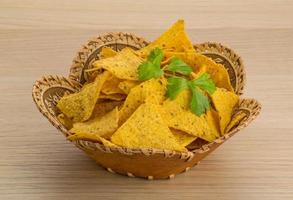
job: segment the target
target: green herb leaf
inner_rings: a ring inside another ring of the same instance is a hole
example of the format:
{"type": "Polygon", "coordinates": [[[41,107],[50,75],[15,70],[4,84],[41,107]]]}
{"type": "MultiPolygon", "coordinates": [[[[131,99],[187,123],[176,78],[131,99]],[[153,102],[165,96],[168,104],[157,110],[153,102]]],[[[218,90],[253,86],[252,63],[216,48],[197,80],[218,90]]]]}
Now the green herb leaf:
{"type": "Polygon", "coordinates": [[[170,60],[170,64],[167,67],[168,70],[170,71],[179,73],[184,75],[188,75],[192,72],[192,68],[187,64],[183,61],[175,57],[174,57],[170,60]]]}
{"type": "Polygon", "coordinates": [[[198,87],[203,90],[209,93],[210,94],[212,94],[216,89],[216,87],[212,79],[211,79],[209,74],[208,73],[204,73],[202,74],[198,77],[198,78],[191,81],[190,80],[190,84],[194,89],[194,87],[198,87]]]}
{"type": "Polygon", "coordinates": [[[174,100],[181,91],[188,88],[188,80],[184,79],[185,78],[177,77],[173,76],[173,77],[168,78],[167,92],[166,94],[169,99],[174,100]]]}
{"type": "Polygon", "coordinates": [[[192,96],[190,104],[191,111],[198,116],[202,116],[200,115],[204,113],[210,108],[210,104],[207,96],[200,90],[196,88],[192,88],[191,90],[192,92],[192,96]]]}
{"type": "Polygon", "coordinates": [[[158,48],[156,48],[152,50],[148,56],[147,60],[141,64],[138,68],[138,74],[139,80],[143,81],[148,80],[152,78],[158,78],[162,76],[163,75],[163,71],[160,66],[162,60],[164,55],[163,54],[162,50],[158,48]]]}

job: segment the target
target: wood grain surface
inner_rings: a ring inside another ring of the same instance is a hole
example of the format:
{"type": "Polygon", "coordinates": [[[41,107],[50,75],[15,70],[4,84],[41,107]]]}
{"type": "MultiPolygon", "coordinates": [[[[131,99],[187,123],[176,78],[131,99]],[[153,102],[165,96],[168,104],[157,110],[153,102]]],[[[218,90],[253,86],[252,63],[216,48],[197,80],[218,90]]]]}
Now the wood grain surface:
{"type": "Polygon", "coordinates": [[[25,0],[0,0],[0,128],[0,199],[161,199],[254,200],[276,200],[293,200],[293,46],[293,1],[285,0],[261,0],[207,1],[143,0],[139,1],[121,0],[96,0],[53,0],[47,1],[25,0]],[[263,105],[262,113],[250,126],[235,136],[189,172],[179,175],[172,180],[150,181],[111,174],[105,171],[67,141],[37,110],[32,100],[31,91],[33,82],[44,74],[57,74],[66,75],[75,53],[85,41],[98,34],[109,31],[124,31],[133,32],[151,41],[178,18],[185,18],[189,35],[194,42],[215,41],[220,42],[231,47],[243,57],[247,74],[247,83],[244,96],[258,99],[263,105]]]}

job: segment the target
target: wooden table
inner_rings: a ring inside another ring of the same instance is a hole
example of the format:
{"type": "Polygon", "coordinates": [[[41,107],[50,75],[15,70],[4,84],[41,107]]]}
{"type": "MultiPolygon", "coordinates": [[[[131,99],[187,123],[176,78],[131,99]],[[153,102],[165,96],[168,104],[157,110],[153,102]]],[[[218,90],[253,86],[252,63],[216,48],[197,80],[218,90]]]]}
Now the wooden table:
{"type": "Polygon", "coordinates": [[[0,199],[154,199],[205,199],[228,200],[293,199],[293,47],[293,2],[288,0],[204,1],[180,1],[162,0],[152,1],[76,0],[72,1],[60,0],[41,1],[31,0],[1,0],[0,5],[0,125],[1,129],[0,162],[0,199]],[[263,105],[262,113],[254,123],[226,143],[189,172],[179,175],[172,180],[150,181],[110,174],[102,169],[71,144],[38,112],[31,98],[32,83],[44,74],[67,74],[72,58],[83,43],[92,36],[109,31],[123,31],[134,32],[150,40],[157,36],[179,18],[185,18],[189,35],[194,42],[217,41],[232,47],[244,58],[247,75],[247,84],[244,96],[257,98],[263,105]]]}

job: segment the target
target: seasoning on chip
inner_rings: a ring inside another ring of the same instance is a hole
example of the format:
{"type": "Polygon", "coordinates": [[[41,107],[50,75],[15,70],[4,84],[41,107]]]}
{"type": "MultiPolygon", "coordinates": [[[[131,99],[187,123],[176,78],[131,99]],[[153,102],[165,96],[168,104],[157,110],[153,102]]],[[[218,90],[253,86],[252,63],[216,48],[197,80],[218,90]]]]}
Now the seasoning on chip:
{"type": "Polygon", "coordinates": [[[119,124],[120,124],[124,123],[137,108],[142,104],[146,102],[158,104],[162,102],[165,98],[166,86],[166,80],[164,79],[153,79],[146,81],[132,88],[125,101],[120,111],[119,112],[119,124]]]}
{"type": "Polygon", "coordinates": [[[108,72],[104,72],[104,73],[96,77],[95,81],[91,83],[84,85],[80,92],[79,92],[72,94],[67,95],[61,98],[57,105],[61,112],[71,119],[72,119],[73,122],[82,122],[90,118],[91,114],[94,109],[95,105],[100,93],[100,91],[104,83],[109,76],[110,75],[108,72]]]}
{"type": "Polygon", "coordinates": [[[125,81],[121,81],[118,86],[125,94],[129,94],[130,90],[139,84],[141,82],[136,81],[124,80],[125,81]]]}
{"type": "Polygon", "coordinates": [[[239,100],[239,97],[234,93],[221,88],[217,88],[217,89],[211,97],[213,103],[215,108],[219,115],[220,119],[220,126],[221,134],[224,135],[225,133],[226,126],[227,126],[231,119],[232,113],[234,108],[237,104],[239,100]]]}
{"type": "Polygon", "coordinates": [[[162,115],[169,127],[183,131],[187,133],[201,138],[207,141],[212,141],[218,137],[219,133],[211,126],[206,118],[205,114],[199,117],[192,113],[189,108],[189,100],[191,97],[190,91],[186,90],[179,94],[175,100],[171,100],[167,99],[163,104],[164,112],[162,115]]]}
{"type": "Polygon", "coordinates": [[[172,150],[179,151],[186,151],[186,149],[177,143],[175,136],[171,132],[160,115],[158,110],[157,105],[150,103],[145,103],[140,106],[122,126],[112,135],[111,140],[114,144],[124,147],[133,148],[151,148],[172,150]]]}
{"type": "Polygon", "coordinates": [[[75,133],[74,137],[78,139],[78,138],[84,134],[101,136],[107,138],[109,138],[114,131],[118,128],[118,109],[117,107],[113,109],[113,110],[101,117],[97,117],[86,122],[79,123],[75,123],[73,124],[73,128],[69,130],[71,133],[75,133]]]}
{"type": "Polygon", "coordinates": [[[133,80],[138,80],[137,70],[138,66],[142,63],[143,59],[138,56],[132,49],[128,48],[125,48],[119,52],[116,56],[107,58],[105,59],[98,60],[93,63],[93,68],[88,70],[88,72],[95,71],[95,70],[104,69],[110,72],[111,74],[120,79],[133,80]]]}

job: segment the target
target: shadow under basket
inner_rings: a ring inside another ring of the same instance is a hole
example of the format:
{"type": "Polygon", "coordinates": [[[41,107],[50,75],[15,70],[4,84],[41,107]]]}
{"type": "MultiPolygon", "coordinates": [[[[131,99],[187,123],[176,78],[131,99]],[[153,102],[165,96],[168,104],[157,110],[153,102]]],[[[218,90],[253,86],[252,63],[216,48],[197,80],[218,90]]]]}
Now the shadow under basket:
{"type": "MultiPolygon", "coordinates": [[[[109,172],[122,174],[132,177],[141,177],[149,179],[158,179],[173,178],[176,174],[184,172],[188,170],[213,151],[240,130],[247,126],[260,112],[261,106],[255,99],[241,99],[233,115],[245,113],[245,117],[225,135],[210,143],[204,144],[193,150],[183,153],[168,150],[150,149],[133,149],[118,147],[108,147],[98,143],[80,140],[73,143],[82,150],[99,164],[108,170],[109,172]]],[[[61,76],[52,75],[46,76],[35,82],[32,93],[34,101],[42,114],[59,130],[66,136],[70,135],[67,129],[57,120],[58,110],[56,107],[58,100],[65,94],[72,93],[79,90],[87,78],[84,74],[84,69],[89,69],[94,61],[100,59],[99,55],[102,47],[107,46],[112,48],[117,51],[127,47],[134,49],[139,49],[149,44],[144,39],[133,34],[120,32],[118,33],[110,33],[99,36],[89,41],[77,54],[70,69],[70,73],[68,78],[61,76]]],[[[215,62],[223,64],[228,71],[232,85],[235,91],[238,95],[242,95],[245,81],[245,74],[241,58],[230,49],[220,44],[208,42],[194,45],[196,51],[212,58],[215,62]]]]}

